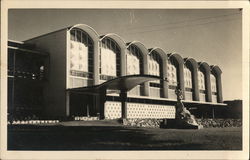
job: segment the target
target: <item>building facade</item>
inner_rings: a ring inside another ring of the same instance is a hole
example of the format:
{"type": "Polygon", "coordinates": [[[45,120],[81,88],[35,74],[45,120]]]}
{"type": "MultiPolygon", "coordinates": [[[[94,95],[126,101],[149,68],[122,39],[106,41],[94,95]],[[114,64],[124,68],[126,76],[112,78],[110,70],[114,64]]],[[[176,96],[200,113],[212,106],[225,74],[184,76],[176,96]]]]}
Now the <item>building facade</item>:
{"type": "Polygon", "coordinates": [[[221,77],[222,71],[218,66],[209,64],[205,62],[198,62],[192,58],[184,58],[176,53],[166,53],[162,48],[147,48],[141,42],[135,41],[127,43],[117,34],[112,33],[100,36],[94,29],[87,25],[83,24],[78,24],[73,26],[24,41],[23,44],[32,46],[48,54],[47,60],[40,66],[46,68],[46,76],[47,82],[43,87],[43,111],[45,115],[52,116],[95,116],[106,119],[121,118],[158,118],[156,119],[166,118],[175,119],[175,103],[177,98],[175,92],[178,86],[183,92],[183,99],[184,105],[190,108],[194,107],[198,110],[205,106],[211,108],[223,106],[222,88],[221,77]]]}

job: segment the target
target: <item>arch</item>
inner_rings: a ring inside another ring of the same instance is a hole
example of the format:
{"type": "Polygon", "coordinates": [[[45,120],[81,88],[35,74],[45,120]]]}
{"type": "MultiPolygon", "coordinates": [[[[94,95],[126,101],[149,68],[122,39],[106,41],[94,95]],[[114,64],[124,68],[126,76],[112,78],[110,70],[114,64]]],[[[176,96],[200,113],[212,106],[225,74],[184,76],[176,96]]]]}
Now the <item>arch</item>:
{"type": "Polygon", "coordinates": [[[194,68],[192,69],[198,69],[198,64],[196,60],[192,58],[187,57],[189,58],[184,58],[184,63],[188,63],[192,65],[191,66],[194,68]]]}
{"type": "Polygon", "coordinates": [[[99,34],[91,27],[85,24],[78,24],[74,25],[70,27],[69,27],[68,31],[70,31],[75,28],[79,28],[86,32],[93,40],[95,42],[97,42],[99,39],[99,34]]]}
{"type": "Polygon", "coordinates": [[[215,74],[217,76],[223,73],[222,72],[222,71],[219,66],[215,65],[211,65],[210,68],[211,68],[211,72],[215,74]]]}
{"type": "Polygon", "coordinates": [[[172,58],[172,57],[177,61],[179,65],[183,65],[184,63],[184,61],[182,57],[177,53],[169,53],[168,55],[168,59],[172,58]]]}
{"type": "Polygon", "coordinates": [[[148,52],[149,56],[153,51],[157,52],[160,56],[163,62],[164,61],[165,61],[167,57],[167,55],[164,51],[164,50],[158,47],[153,47],[155,48],[150,48],[149,50],[149,54],[148,52]]]}
{"type": "Polygon", "coordinates": [[[198,62],[198,66],[199,68],[203,68],[205,72],[210,74],[210,65],[209,67],[208,63],[204,62],[198,62]]]}
{"type": "MultiPolygon", "coordinates": [[[[159,58],[159,62],[156,63],[159,63],[159,76],[164,79],[165,79],[167,73],[166,72],[166,57],[167,57],[165,52],[161,48],[157,47],[153,48],[151,48],[147,51],[149,51],[148,55],[150,56],[152,55],[153,57],[153,54],[158,56],[159,58]]],[[[162,97],[167,98],[167,88],[166,81],[163,81],[161,80],[156,83],[158,84],[154,84],[154,82],[150,83],[152,82],[149,83],[151,87],[150,88],[150,94],[152,95],[154,94],[158,96],[156,97],[162,97]],[[157,87],[155,88],[152,87],[157,87]],[[157,88],[158,88],[159,89],[155,89],[157,88]]],[[[149,68],[148,69],[149,71],[149,68]]]]}
{"type": "Polygon", "coordinates": [[[199,67],[198,68],[202,71],[204,72],[205,77],[206,93],[206,101],[211,102],[212,100],[211,86],[210,75],[211,71],[210,70],[210,65],[209,67],[208,63],[204,62],[199,62],[198,65],[199,67]]]}
{"type": "Polygon", "coordinates": [[[81,29],[82,30],[88,34],[93,41],[94,47],[93,64],[93,83],[94,85],[98,85],[100,83],[99,78],[99,34],[91,27],[85,24],[78,24],[74,25],[70,27],[68,27],[68,36],[70,32],[70,31],[75,28],[81,29]]]}
{"type": "Polygon", "coordinates": [[[140,49],[143,55],[142,56],[143,58],[147,57],[148,53],[148,49],[146,48],[144,44],[138,41],[134,41],[127,43],[126,49],[127,47],[127,49],[132,45],[134,45],[140,49]]]}
{"type": "MultiPolygon", "coordinates": [[[[147,75],[148,75],[148,50],[145,46],[145,45],[138,41],[134,41],[127,43],[126,49],[127,48],[128,50],[130,46],[134,46],[138,48],[141,51],[142,55],[141,54],[142,58],[142,70],[143,68],[142,74],[147,75]]],[[[143,85],[143,89],[142,94],[144,96],[149,96],[149,82],[145,82],[143,85]]]]}
{"type": "Polygon", "coordinates": [[[185,94],[184,79],[184,61],[183,59],[179,54],[175,53],[169,53],[168,56],[168,60],[172,59],[173,58],[177,63],[177,81],[178,79],[180,89],[183,91],[183,99],[185,99],[185,94]]]}
{"type": "Polygon", "coordinates": [[[121,51],[120,56],[120,74],[121,76],[125,76],[126,74],[126,53],[125,55],[126,44],[124,40],[118,35],[114,33],[108,33],[108,34],[100,36],[100,39],[98,40],[102,41],[104,38],[108,37],[112,39],[117,43],[121,50],[120,53],[121,51]]]}
{"type": "Polygon", "coordinates": [[[192,58],[188,57],[189,58],[184,58],[184,64],[187,65],[191,66],[192,76],[193,92],[193,100],[198,101],[199,101],[199,94],[198,79],[198,64],[196,60],[192,58]]]}
{"type": "Polygon", "coordinates": [[[122,49],[126,48],[126,44],[124,40],[118,35],[114,33],[110,33],[100,36],[100,39],[98,40],[102,41],[104,38],[108,37],[112,39],[118,44],[121,49],[122,49]]]}
{"type": "Polygon", "coordinates": [[[214,65],[209,66],[211,67],[211,71],[215,76],[216,80],[217,96],[217,102],[221,103],[223,102],[222,87],[221,76],[222,72],[220,68],[218,67],[220,66],[214,65]]]}
{"type": "Polygon", "coordinates": [[[100,48],[100,70],[100,80],[106,80],[114,78],[121,75],[120,73],[121,71],[120,62],[121,62],[120,58],[121,54],[121,48],[119,44],[112,38],[111,38],[108,36],[103,36],[100,40],[99,46],[100,48]]]}

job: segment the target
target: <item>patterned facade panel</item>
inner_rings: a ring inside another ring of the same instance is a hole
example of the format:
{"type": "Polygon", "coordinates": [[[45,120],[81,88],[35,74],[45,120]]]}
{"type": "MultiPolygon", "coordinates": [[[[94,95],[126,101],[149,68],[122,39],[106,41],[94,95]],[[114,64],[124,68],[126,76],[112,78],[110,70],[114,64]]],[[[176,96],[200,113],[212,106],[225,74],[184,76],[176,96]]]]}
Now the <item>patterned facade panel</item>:
{"type": "Polygon", "coordinates": [[[217,103],[217,95],[212,95],[212,101],[213,103],[217,103]]]}
{"type": "Polygon", "coordinates": [[[116,76],[116,53],[111,50],[107,48],[102,48],[101,51],[101,74],[106,75],[112,76],[116,76]]]}
{"type": "Polygon", "coordinates": [[[175,117],[175,106],[157,105],[151,104],[133,103],[127,103],[127,118],[144,118],[161,119],[166,118],[170,119],[174,119],[175,117]]]}
{"type": "Polygon", "coordinates": [[[193,98],[193,93],[188,91],[185,91],[185,99],[187,100],[191,100],[192,102],[193,98]]]}
{"type": "Polygon", "coordinates": [[[215,93],[217,92],[216,83],[216,79],[214,75],[212,74],[210,74],[210,79],[211,87],[211,91],[215,93]]]}
{"type": "Polygon", "coordinates": [[[184,83],[185,88],[192,88],[192,75],[190,69],[185,66],[184,69],[184,82],[185,84],[184,83]]]}
{"type": "Polygon", "coordinates": [[[121,102],[116,102],[108,101],[106,102],[105,103],[104,111],[105,119],[114,119],[121,118],[121,102]]]}
{"type": "Polygon", "coordinates": [[[199,96],[201,102],[206,102],[206,94],[202,93],[200,93],[199,96]]]}
{"type": "Polygon", "coordinates": [[[70,47],[71,45],[70,60],[70,69],[72,70],[79,71],[88,72],[88,47],[84,44],[79,42],[71,41],[70,47]]]}
{"type": "Polygon", "coordinates": [[[198,85],[200,90],[205,90],[205,77],[203,72],[199,71],[198,72],[198,85]]]}
{"type": "Polygon", "coordinates": [[[74,88],[83,87],[91,85],[93,85],[93,80],[91,79],[87,79],[75,77],[71,77],[70,76],[69,81],[70,88],[74,88]]]}
{"type": "Polygon", "coordinates": [[[177,98],[176,93],[175,95],[175,90],[171,89],[168,90],[169,99],[173,99],[176,100],[177,98]]]}
{"type": "Polygon", "coordinates": [[[167,78],[169,82],[168,81],[169,85],[177,86],[177,70],[174,64],[169,59],[167,62],[167,78]]]}
{"type": "Polygon", "coordinates": [[[156,97],[160,98],[161,96],[161,88],[151,87],[150,88],[150,96],[152,97],[156,97]]]}

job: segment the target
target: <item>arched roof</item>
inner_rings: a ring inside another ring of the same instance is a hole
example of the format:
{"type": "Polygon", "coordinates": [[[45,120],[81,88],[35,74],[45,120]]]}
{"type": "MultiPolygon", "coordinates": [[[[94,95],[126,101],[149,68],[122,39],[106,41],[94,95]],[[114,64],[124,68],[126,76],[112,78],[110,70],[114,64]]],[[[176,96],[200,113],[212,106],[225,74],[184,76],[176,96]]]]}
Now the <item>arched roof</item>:
{"type": "Polygon", "coordinates": [[[169,60],[170,58],[174,58],[179,64],[184,64],[184,61],[182,57],[177,53],[172,53],[168,54],[168,56],[169,60]]]}
{"type": "Polygon", "coordinates": [[[133,41],[128,43],[127,44],[127,48],[128,48],[132,45],[134,45],[140,49],[143,55],[143,57],[146,57],[148,53],[148,49],[146,48],[144,44],[138,41],[133,41]]]}
{"type": "Polygon", "coordinates": [[[210,71],[210,65],[209,67],[208,63],[204,62],[199,62],[198,65],[200,69],[201,67],[205,69],[205,71],[209,73],[210,71]]]}
{"type": "Polygon", "coordinates": [[[76,24],[76,25],[69,27],[68,31],[70,31],[75,28],[79,28],[83,30],[84,31],[89,34],[89,35],[94,41],[98,41],[99,39],[99,34],[91,27],[85,24],[76,24]]]}
{"type": "Polygon", "coordinates": [[[108,37],[114,40],[120,47],[121,48],[126,48],[126,44],[124,40],[118,35],[114,33],[108,33],[108,34],[100,36],[100,39],[98,40],[102,41],[104,38],[108,37]]]}
{"type": "Polygon", "coordinates": [[[184,63],[185,63],[189,62],[192,66],[194,68],[198,68],[198,64],[196,60],[192,58],[188,57],[189,58],[184,58],[184,63]]]}
{"type": "Polygon", "coordinates": [[[158,47],[153,47],[155,48],[150,48],[149,50],[149,54],[148,52],[149,56],[153,51],[157,52],[160,56],[162,60],[166,60],[167,56],[167,55],[164,51],[164,50],[158,47]]]}
{"type": "Polygon", "coordinates": [[[211,72],[217,75],[221,74],[222,72],[220,68],[218,67],[220,66],[215,65],[211,65],[210,68],[211,68],[211,72]]]}

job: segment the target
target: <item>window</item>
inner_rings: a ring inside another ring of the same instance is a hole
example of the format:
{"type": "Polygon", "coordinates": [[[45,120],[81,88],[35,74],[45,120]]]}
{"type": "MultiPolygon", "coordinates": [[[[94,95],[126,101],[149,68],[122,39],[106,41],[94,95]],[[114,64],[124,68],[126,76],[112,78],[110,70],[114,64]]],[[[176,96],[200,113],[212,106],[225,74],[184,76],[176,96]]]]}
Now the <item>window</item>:
{"type": "Polygon", "coordinates": [[[115,41],[110,38],[104,38],[101,43],[100,57],[100,79],[105,80],[113,79],[114,78],[118,76],[120,76],[120,48],[115,41]]]}
{"type": "Polygon", "coordinates": [[[162,73],[161,68],[161,59],[159,55],[156,53],[154,52],[150,54],[149,59],[148,66],[148,70],[150,75],[161,76],[161,71],[162,73]]]}
{"type": "Polygon", "coordinates": [[[212,94],[216,94],[217,90],[216,85],[216,79],[214,75],[212,74],[210,74],[211,88],[212,94]]]}
{"type": "Polygon", "coordinates": [[[94,51],[93,46],[93,42],[92,40],[87,33],[80,29],[76,28],[70,31],[70,40],[71,38],[70,47],[70,75],[73,76],[83,77],[92,78],[93,74],[93,57],[94,51]]]}
{"type": "MultiPolygon", "coordinates": [[[[158,76],[162,77],[162,62],[161,58],[157,52],[153,51],[149,56],[148,67],[148,71],[150,75],[158,76]]],[[[154,80],[156,81],[151,81],[150,84],[151,87],[155,87],[160,88],[162,85],[159,80],[154,80]]]]}
{"type": "Polygon", "coordinates": [[[185,64],[184,69],[184,82],[186,90],[187,88],[192,89],[192,73],[190,68],[188,68],[185,64]]]}
{"type": "Polygon", "coordinates": [[[199,70],[198,73],[198,84],[199,90],[204,91],[205,91],[205,77],[203,72],[199,70]]]}
{"type": "Polygon", "coordinates": [[[167,77],[170,90],[171,89],[175,89],[177,85],[177,68],[173,61],[169,59],[168,61],[167,59],[167,77]]]}
{"type": "Polygon", "coordinates": [[[142,73],[143,70],[142,65],[142,54],[140,50],[135,46],[130,46],[128,50],[129,50],[128,54],[126,55],[127,61],[127,75],[143,74],[142,73]]]}

